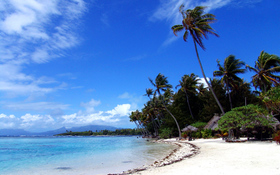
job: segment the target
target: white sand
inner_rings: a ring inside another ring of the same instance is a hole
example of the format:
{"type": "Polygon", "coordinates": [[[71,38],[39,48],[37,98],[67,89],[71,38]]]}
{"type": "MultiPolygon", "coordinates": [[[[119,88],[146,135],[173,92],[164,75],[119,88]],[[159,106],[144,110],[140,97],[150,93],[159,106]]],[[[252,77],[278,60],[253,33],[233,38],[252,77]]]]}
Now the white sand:
{"type": "Polygon", "coordinates": [[[274,142],[256,142],[234,143],[227,143],[221,139],[200,139],[189,142],[201,148],[199,149],[200,153],[191,158],[187,158],[179,162],[169,165],[161,167],[151,167],[144,171],[137,172],[134,174],[149,175],[200,175],[204,174],[208,175],[213,174],[217,175],[226,174],[233,174],[240,175],[247,174],[262,175],[266,174],[271,175],[280,175],[280,145],[278,145],[274,142]]]}

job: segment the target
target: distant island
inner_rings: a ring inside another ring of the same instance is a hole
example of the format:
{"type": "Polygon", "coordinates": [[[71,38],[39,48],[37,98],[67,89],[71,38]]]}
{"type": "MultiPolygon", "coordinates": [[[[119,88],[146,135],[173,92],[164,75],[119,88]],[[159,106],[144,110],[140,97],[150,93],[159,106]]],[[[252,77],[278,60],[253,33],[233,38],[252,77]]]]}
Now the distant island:
{"type": "Polygon", "coordinates": [[[80,132],[76,132],[68,131],[67,129],[66,133],[57,134],[54,136],[108,136],[125,135],[142,135],[140,129],[117,129],[114,131],[109,130],[105,130],[97,131],[97,129],[94,133],[92,130],[80,132]]]}
{"type": "Polygon", "coordinates": [[[88,126],[84,126],[68,128],[63,127],[55,130],[52,130],[44,132],[34,132],[26,131],[22,129],[0,129],[0,137],[5,137],[9,136],[13,137],[20,136],[50,136],[59,135],[62,133],[65,135],[136,135],[141,131],[131,129],[127,129],[117,128],[112,126],[98,125],[86,125],[88,126]]]}

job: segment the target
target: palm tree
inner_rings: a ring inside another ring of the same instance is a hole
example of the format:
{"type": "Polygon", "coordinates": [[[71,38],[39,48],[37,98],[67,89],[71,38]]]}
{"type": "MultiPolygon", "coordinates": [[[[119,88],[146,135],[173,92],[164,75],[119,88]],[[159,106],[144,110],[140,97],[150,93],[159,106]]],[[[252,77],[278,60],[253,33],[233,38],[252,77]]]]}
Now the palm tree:
{"type": "Polygon", "coordinates": [[[184,92],[186,96],[188,106],[192,119],[194,119],[194,117],[191,109],[188,95],[189,93],[194,94],[195,94],[198,92],[196,91],[198,82],[200,80],[197,75],[196,75],[193,73],[190,74],[192,75],[184,75],[180,81],[179,82],[180,84],[175,87],[178,88],[176,87],[181,87],[180,90],[184,92]]]}
{"type": "Polygon", "coordinates": [[[147,136],[148,134],[148,130],[147,132],[146,128],[143,127],[143,121],[141,120],[142,118],[142,114],[143,113],[139,112],[139,110],[135,110],[137,111],[132,112],[130,116],[129,115],[130,119],[130,122],[134,122],[136,125],[138,129],[142,129],[140,130],[143,136],[147,136]]]}
{"type": "Polygon", "coordinates": [[[252,67],[248,65],[245,66],[250,70],[256,73],[252,78],[252,82],[255,88],[259,88],[262,91],[266,92],[273,86],[271,85],[278,86],[280,82],[280,76],[275,75],[274,73],[276,73],[280,72],[280,61],[279,57],[275,55],[271,55],[263,51],[261,51],[260,55],[255,63],[255,67],[252,67]]]}
{"type": "Polygon", "coordinates": [[[208,37],[207,33],[208,34],[212,34],[218,37],[218,35],[214,30],[209,24],[214,22],[216,20],[214,15],[212,14],[206,13],[208,14],[203,14],[206,7],[198,6],[193,9],[189,9],[185,11],[183,11],[184,6],[182,4],[179,9],[180,13],[181,13],[183,18],[182,23],[182,25],[174,25],[172,28],[173,32],[177,37],[177,34],[175,33],[185,30],[185,32],[183,36],[184,41],[188,41],[187,40],[189,33],[192,37],[194,44],[197,57],[203,76],[215,99],[223,115],[225,113],[224,112],[223,108],[220,103],[213,90],[206,78],[201,61],[200,60],[197,48],[197,43],[204,51],[205,49],[204,45],[202,41],[203,37],[207,39],[208,37]]]}
{"type": "Polygon", "coordinates": [[[213,76],[216,77],[222,77],[221,80],[222,84],[226,87],[226,91],[227,91],[229,97],[230,107],[232,110],[232,102],[230,93],[230,89],[235,88],[237,88],[238,84],[238,82],[240,82],[243,80],[236,75],[236,74],[241,73],[245,73],[246,69],[241,68],[246,64],[242,61],[239,60],[241,59],[236,59],[234,55],[230,55],[226,58],[225,58],[223,66],[221,65],[219,60],[217,60],[219,70],[213,72],[213,76]]]}
{"type": "Polygon", "coordinates": [[[153,89],[149,88],[147,89],[146,90],[146,94],[144,94],[144,96],[148,96],[150,99],[151,101],[151,97],[153,93],[153,89]]]}
{"type": "Polygon", "coordinates": [[[154,92],[154,95],[155,97],[157,93],[160,96],[158,97],[162,99],[162,102],[167,112],[171,115],[175,122],[177,126],[179,134],[179,139],[181,139],[181,132],[180,127],[176,119],[173,115],[168,109],[165,104],[164,98],[161,94],[161,91],[165,92],[166,91],[170,88],[172,88],[172,85],[168,84],[168,82],[167,77],[166,77],[160,73],[156,76],[155,82],[151,79],[149,77],[149,80],[154,87],[156,88],[154,92]]]}

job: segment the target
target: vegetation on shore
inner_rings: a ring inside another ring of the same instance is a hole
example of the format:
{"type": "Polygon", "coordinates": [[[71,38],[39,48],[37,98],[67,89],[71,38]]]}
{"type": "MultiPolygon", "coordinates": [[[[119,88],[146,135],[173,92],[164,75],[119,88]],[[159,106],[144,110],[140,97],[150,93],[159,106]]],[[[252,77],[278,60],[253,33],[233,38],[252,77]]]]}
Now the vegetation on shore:
{"type": "Polygon", "coordinates": [[[259,128],[261,133],[265,132],[265,128],[272,128],[272,118],[275,117],[279,120],[280,104],[280,76],[278,75],[280,71],[280,59],[278,56],[261,51],[260,56],[257,58],[254,67],[250,66],[240,59],[235,58],[232,54],[225,58],[223,64],[217,61],[218,70],[213,72],[214,79],[207,80],[197,49],[197,44],[204,50],[206,50],[201,39],[208,38],[207,34],[211,34],[218,36],[213,28],[209,25],[216,20],[213,14],[204,14],[205,7],[197,7],[183,11],[184,6],[181,6],[179,10],[183,17],[182,24],[173,26],[172,29],[175,35],[179,32],[185,30],[183,38],[186,42],[189,34],[192,38],[195,46],[195,51],[206,85],[199,83],[200,78],[194,73],[190,73],[182,76],[176,87],[181,87],[178,91],[174,92],[171,84],[168,83],[168,78],[160,72],[154,80],[150,78],[149,79],[155,89],[147,88],[145,95],[149,97],[142,110],[133,111],[130,116],[130,121],[135,123],[142,135],[149,136],[166,138],[174,136],[184,137],[190,133],[181,133],[181,129],[188,125],[197,126],[200,130],[192,134],[198,137],[206,138],[214,135],[212,130],[203,129],[207,122],[213,117],[214,113],[219,113],[222,117],[219,123],[220,132],[220,136],[227,135],[229,131],[235,130],[235,136],[238,137],[242,130],[255,130],[259,128]],[[238,77],[243,74],[248,70],[255,73],[250,82],[238,77]],[[221,76],[221,79],[216,78],[221,76]],[[255,88],[253,91],[251,87],[255,88]]]}
{"type": "Polygon", "coordinates": [[[90,130],[88,131],[80,132],[76,132],[68,131],[65,133],[54,135],[57,136],[106,136],[104,135],[109,136],[126,135],[140,135],[142,134],[140,130],[141,129],[118,129],[114,131],[107,130],[103,130],[94,132],[90,130]]]}

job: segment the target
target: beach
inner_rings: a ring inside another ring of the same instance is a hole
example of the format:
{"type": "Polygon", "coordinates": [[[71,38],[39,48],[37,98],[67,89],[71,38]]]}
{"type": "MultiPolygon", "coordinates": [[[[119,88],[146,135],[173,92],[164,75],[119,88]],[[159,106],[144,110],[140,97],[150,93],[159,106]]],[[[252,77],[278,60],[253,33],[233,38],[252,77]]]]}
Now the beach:
{"type": "MultiPolygon", "coordinates": [[[[209,175],[214,174],[252,174],[256,175],[261,174],[280,175],[280,165],[279,161],[280,149],[280,145],[278,145],[274,142],[266,141],[263,142],[259,141],[251,141],[240,143],[228,143],[221,139],[198,139],[190,142],[186,141],[180,141],[179,143],[183,145],[190,143],[196,145],[199,149],[198,153],[191,156],[185,158],[181,161],[168,165],[159,167],[153,166],[149,166],[146,170],[137,172],[133,174],[144,175],[183,175],[187,174],[192,175],[205,174],[209,175]]],[[[184,147],[185,151],[177,152],[179,154],[191,154],[190,147],[184,147]]],[[[175,139],[166,140],[170,142],[178,143],[175,139]]]]}

